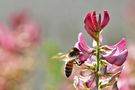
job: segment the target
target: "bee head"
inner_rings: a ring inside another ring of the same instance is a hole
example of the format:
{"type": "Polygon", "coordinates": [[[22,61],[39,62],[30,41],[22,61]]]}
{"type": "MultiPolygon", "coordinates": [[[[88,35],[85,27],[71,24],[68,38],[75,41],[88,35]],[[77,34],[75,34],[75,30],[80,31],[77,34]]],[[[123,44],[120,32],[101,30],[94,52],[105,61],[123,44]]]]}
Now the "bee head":
{"type": "Polygon", "coordinates": [[[80,53],[79,49],[78,49],[74,47],[74,49],[73,47],[69,53],[69,57],[75,57],[79,55],[80,53]]]}

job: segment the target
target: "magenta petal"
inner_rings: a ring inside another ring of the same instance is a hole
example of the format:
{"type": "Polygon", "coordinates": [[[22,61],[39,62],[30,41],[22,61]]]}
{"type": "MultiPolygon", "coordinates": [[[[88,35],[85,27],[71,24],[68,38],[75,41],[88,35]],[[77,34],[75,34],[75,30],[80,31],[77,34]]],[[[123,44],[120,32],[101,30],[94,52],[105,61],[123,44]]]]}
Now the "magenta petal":
{"type": "Polygon", "coordinates": [[[118,43],[112,46],[109,47],[113,48],[117,47],[119,51],[121,51],[125,49],[126,45],[126,39],[124,38],[122,38],[118,43]]]}
{"type": "Polygon", "coordinates": [[[90,56],[90,54],[86,54],[88,53],[79,55],[79,60],[82,61],[82,62],[87,60],[90,56]]]}
{"type": "Polygon", "coordinates": [[[101,24],[101,29],[103,29],[108,23],[110,19],[108,12],[109,11],[104,11],[104,16],[103,20],[101,24]]]}
{"type": "Polygon", "coordinates": [[[94,81],[89,80],[86,82],[86,86],[89,88],[91,88],[91,86],[93,82],[94,81]]]}
{"type": "Polygon", "coordinates": [[[86,82],[86,86],[89,88],[93,88],[97,85],[94,83],[94,80],[89,80],[86,82]]]}
{"type": "Polygon", "coordinates": [[[86,83],[87,88],[91,88],[91,89],[95,87],[96,85],[94,81],[95,79],[95,75],[91,75],[91,76],[87,82],[86,83]]]}
{"type": "Polygon", "coordinates": [[[101,23],[101,12],[99,15],[98,22],[100,26],[101,23]]]}
{"type": "Polygon", "coordinates": [[[117,58],[117,59],[114,64],[118,66],[122,65],[125,61],[127,57],[128,53],[127,49],[126,51],[125,49],[117,58]]]}
{"type": "Polygon", "coordinates": [[[94,31],[90,30],[91,29],[87,26],[89,25],[84,25],[84,27],[87,32],[92,38],[96,39],[96,36],[94,31]]]}
{"type": "Polygon", "coordinates": [[[100,13],[97,20],[96,13],[96,11],[93,11],[93,13],[87,13],[85,18],[84,21],[84,27],[87,32],[90,36],[96,40],[97,36],[96,37],[96,33],[101,31],[101,29],[103,29],[108,23],[110,18],[108,12],[106,11],[104,11],[104,17],[102,21],[101,20],[101,15],[100,13]]]}
{"type": "Polygon", "coordinates": [[[99,24],[96,17],[96,11],[93,11],[92,19],[94,24],[96,28],[95,30],[96,32],[99,28],[99,24]]]}
{"type": "Polygon", "coordinates": [[[128,52],[129,51],[125,50],[119,54],[106,57],[106,60],[110,63],[115,65],[120,66],[124,63],[127,57],[128,53],[128,52]]]}
{"type": "Polygon", "coordinates": [[[103,57],[106,57],[104,58],[112,56],[117,50],[117,48],[115,48],[110,51],[106,53],[106,51],[104,55],[103,53],[103,57]]]}
{"type": "Polygon", "coordinates": [[[85,19],[84,20],[84,24],[87,25],[90,29],[90,30],[94,31],[95,29],[94,22],[93,24],[92,17],[91,13],[87,13],[85,19]]]}

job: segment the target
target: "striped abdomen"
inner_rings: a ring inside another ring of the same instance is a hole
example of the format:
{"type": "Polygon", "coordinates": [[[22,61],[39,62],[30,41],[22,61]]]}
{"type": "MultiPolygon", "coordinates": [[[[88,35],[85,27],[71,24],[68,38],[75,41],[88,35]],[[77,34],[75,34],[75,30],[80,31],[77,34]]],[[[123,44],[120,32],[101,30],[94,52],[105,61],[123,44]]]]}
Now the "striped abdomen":
{"type": "Polygon", "coordinates": [[[65,73],[66,77],[69,77],[71,75],[73,67],[73,64],[74,60],[70,60],[72,61],[68,61],[66,64],[65,69],[65,73]]]}

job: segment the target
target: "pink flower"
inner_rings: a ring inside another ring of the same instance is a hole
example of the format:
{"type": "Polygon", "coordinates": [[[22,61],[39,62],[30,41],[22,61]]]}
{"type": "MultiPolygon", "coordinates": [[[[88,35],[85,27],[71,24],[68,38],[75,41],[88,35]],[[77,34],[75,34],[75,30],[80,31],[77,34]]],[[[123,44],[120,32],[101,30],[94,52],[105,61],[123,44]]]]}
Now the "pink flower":
{"type": "Polygon", "coordinates": [[[104,17],[102,21],[101,20],[101,15],[100,13],[97,21],[96,15],[96,11],[91,12],[93,13],[87,13],[85,18],[84,21],[84,25],[85,29],[89,35],[95,39],[97,38],[96,33],[96,32],[100,32],[108,23],[110,19],[108,12],[109,11],[104,11],[104,17]]]}
{"type": "Polygon", "coordinates": [[[84,90],[85,88],[83,84],[83,82],[79,77],[75,76],[74,79],[74,83],[73,84],[76,89],[77,90],[84,90]]]}
{"type": "Polygon", "coordinates": [[[36,22],[30,19],[27,14],[26,11],[24,11],[15,13],[14,14],[11,18],[11,27],[12,25],[13,29],[17,30],[15,32],[17,39],[18,37],[17,42],[17,44],[22,45],[22,48],[25,42],[27,45],[23,47],[31,46],[31,44],[33,44],[37,42],[39,38],[39,28],[36,22]]]}
{"type": "Polygon", "coordinates": [[[29,14],[25,11],[21,11],[13,13],[13,15],[11,15],[10,20],[11,27],[14,29],[17,29],[18,27],[19,26],[26,23],[27,21],[28,23],[29,18],[27,14],[29,14]]]}
{"type": "Polygon", "coordinates": [[[123,37],[123,39],[121,41],[116,44],[112,46],[105,46],[109,49],[111,49],[109,51],[105,50],[103,54],[103,57],[110,63],[118,66],[122,65],[125,61],[127,57],[128,53],[127,49],[125,49],[126,41],[123,37]]]}
{"type": "Polygon", "coordinates": [[[11,19],[11,26],[10,28],[7,26],[3,24],[0,24],[0,46],[5,49],[12,51],[18,52],[19,51],[24,51],[22,50],[27,49],[36,44],[39,38],[39,28],[36,22],[33,21],[25,15],[28,15],[24,12],[17,12],[19,13],[14,13],[13,17],[11,19]]]}
{"type": "Polygon", "coordinates": [[[126,46],[126,39],[124,38],[122,38],[118,43],[112,46],[109,46],[109,48],[116,48],[120,51],[121,51],[125,50],[126,46]]]}
{"type": "Polygon", "coordinates": [[[79,33],[78,36],[78,41],[75,45],[75,47],[76,47],[82,52],[79,58],[80,61],[85,61],[92,56],[91,55],[93,49],[88,46],[84,38],[82,33],[79,33]]]}
{"type": "Polygon", "coordinates": [[[38,42],[39,36],[39,29],[38,25],[34,22],[28,22],[20,26],[20,30],[19,31],[21,32],[17,32],[16,37],[17,37],[16,42],[19,47],[20,45],[20,48],[26,48],[30,47],[34,45],[38,42]]]}
{"type": "MultiPolygon", "coordinates": [[[[118,83],[119,90],[135,90],[133,89],[132,89],[131,85],[132,85],[130,81],[131,80],[131,76],[129,79],[129,75],[127,73],[126,71],[125,73],[124,69],[120,76],[118,83]]],[[[133,78],[132,77],[132,79],[133,79],[133,78]]]]}
{"type": "Polygon", "coordinates": [[[26,74],[29,73],[30,70],[32,70],[33,62],[33,55],[31,52],[31,50],[34,48],[30,47],[34,45],[37,43],[39,36],[39,29],[37,24],[33,21],[25,16],[27,14],[21,13],[17,13],[19,14],[14,14],[14,18],[12,18],[11,23],[12,24],[11,27],[9,27],[1,23],[0,24],[0,60],[0,90],[10,90],[9,86],[15,87],[15,85],[16,84],[12,85],[13,82],[16,83],[17,85],[22,83],[23,80],[26,74]],[[30,50],[27,50],[28,49],[30,50]]]}
{"type": "Polygon", "coordinates": [[[85,90],[87,88],[88,89],[89,88],[90,89],[91,87],[91,90],[95,90],[96,85],[94,81],[95,77],[96,76],[86,76],[88,77],[84,76],[86,77],[80,76],[75,76],[74,79],[74,83],[73,84],[76,89],[77,90],[85,90]]]}
{"type": "Polygon", "coordinates": [[[12,32],[11,32],[9,28],[2,24],[0,24],[0,46],[4,48],[5,49],[12,50],[16,48],[16,44],[15,37],[12,32]]]}

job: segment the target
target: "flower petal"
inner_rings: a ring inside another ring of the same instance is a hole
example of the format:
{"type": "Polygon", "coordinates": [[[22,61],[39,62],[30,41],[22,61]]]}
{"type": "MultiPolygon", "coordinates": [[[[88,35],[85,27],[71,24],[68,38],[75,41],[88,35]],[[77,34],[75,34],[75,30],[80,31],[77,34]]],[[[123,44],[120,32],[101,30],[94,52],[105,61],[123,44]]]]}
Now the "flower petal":
{"type": "Polygon", "coordinates": [[[81,81],[80,78],[77,76],[74,77],[74,81],[73,85],[76,89],[77,90],[84,90],[85,88],[83,85],[82,79],[81,81]]]}
{"type": "Polygon", "coordinates": [[[128,53],[128,52],[129,51],[125,50],[119,54],[116,55],[116,54],[108,56],[107,58],[106,56],[106,60],[110,63],[115,65],[120,66],[124,63],[127,57],[128,53]]]}
{"type": "Polygon", "coordinates": [[[104,16],[103,20],[101,24],[101,29],[103,29],[108,23],[110,19],[108,12],[109,11],[104,11],[104,16]]]}
{"type": "Polygon", "coordinates": [[[99,24],[96,17],[96,11],[93,11],[92,18],[95,28],[95,30],[96,32],[99,28],[99,24]]]}
{"type": "Polygon", "coordinates": [[[100,26],[101,23],[101,13],[99,13],[99,15],[98,22],[100,26]]]}
{"type": "Polygon", "coordinates": [[[126,45],[126,39],[124,38],[122,38],[118,43],[112,46],[109,47],[112,48],[116,48],[117,47],[119,51],[123,51],[125,49],[126,45]]]}
{"type": "Polygon", "coordinates": [[[82,33],[79,33],[78,36],[78,46],[81,51],[85,53],[91,53],[92,51],[92,50],[87,44],[84,38],[82,33]]]}
{"type": "Polygon", "coordinates": [[[87,54],[80,54],[79,57],[80,62],[84,62],[85,61],[89,58],[91,57],[91,55],[86,53],[87,54]]]}
{"type": "Polygon", "coordinates": [[[10,32],[10,30],[8,30],[8,28],[2,24],[0,24],[0,46],[6,49],[11,50],[16,49],[16,48],[15,44],[16,46],[15,38],[13,34],[13,33],[10,32]]]}
{"type": "Polygon", "coordinates": [[[90,30],[94,31],[95,29],[94,23],[93,22],[91,13],[87,13],[85,19],[84,20],[84,24],[88,26],[90,30]]]}
{"type": "Polygon", "coordinates": [[[114,64],[118,66],[121,66],[125,61],[127,57],[128,53],[128,52],[129,51],[125,50],[118,56],[117,55],[117,59],[114,64]]]}
{"type": "Polygon", "coordinates": [[[105,52],[104,52],[102,56],[106,58],[107,57],[112,56],[117,50],[117,48],[113,48],[111,51],[105,52]]]}
{"type": "Polygon", "coordinates": [[[84,25],[84,27],[87,32],[92,38],[96,39],[96,35],[95,32],[90,29],[88,25],[84,25]]]}

